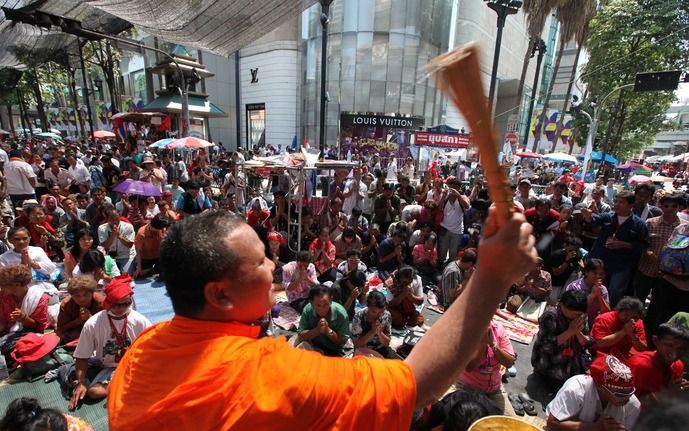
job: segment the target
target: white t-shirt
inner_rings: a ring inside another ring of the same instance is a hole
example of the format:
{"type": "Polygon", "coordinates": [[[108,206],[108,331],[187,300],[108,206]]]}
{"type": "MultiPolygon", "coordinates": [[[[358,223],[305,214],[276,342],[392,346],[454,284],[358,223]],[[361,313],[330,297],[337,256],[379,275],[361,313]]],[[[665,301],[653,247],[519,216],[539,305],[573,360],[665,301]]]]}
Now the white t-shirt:
{"type": "Polygon", "coordinates": [[[10,160],[9,159],[7,152],[1,148],[0,149],[0,163],[6,163],[10,160]]]}
{"type": "Polygon", "coordinates": [[[76,184],[87,184],[91,182],[91,176],[89,170],[84,165],[77,162],[75,166],[70,166],[68,170],[74,179],[76,184]]]}
{"type": "Polygon", "coordinates": [[[449,199],[445,202],[443,220],[440,225],[445,228],[450,232],[454,234],[463,234],[463,230],[464,212],[458,197],[453,204],[449,199]]]}
{"type": "Polygon", "coordinates": [[[604,410],[597,392],[596,385],[591,377],[587,375],[576,375],[567,380],[554,398],[546,408],[546,415],[551,415],[559,421],[571,420],[585,422],[595,422],[602,416],[608,416],[625,426],[627,430],[633,429],[640,412],[640,402],[634,394],[625,405],[618,407],[609,403],[604,410]]]}
{"type": "Polygon", "coordinates": [[[34,194],[35,192],[34,188],[29,181],[30,178],[36,178],[36,175],[31,166],[24,161],[13,159],[4,164],[4,172],[6,177],[7,189],[7,193],[10,195],[27,195],[34,194]]]}
{"type": "MultiPolygon", "coordinates": [[[[30,258],[39,265],[38,269],[32,268],[33,280],[31,285],[39,286],[47,292],[57,292],[57,289],[53,283],[49,281],[51,276],[56,271],[56,266],[49,258],[45,252],[41,247],[28,246],[28,253],[30,258]]],[[[22,255],[11,249],[0,255],[0,266],[4,266],[16,264],[21,264],[22,255]]]]}
{"type": "MultiPolygon", "coordinates": [[[[359,181],[359,188],[358,193],[353,193],[349,196],[344,199],[343,207],[342,209],[345,214],[351,215],[353,208],[359,206],[363,211],[363,199],[367,196],[368,192],[368,187],[361,181],[359,181]]],[[[349,179],[345,186],[344,193],[347,193],[354,187],[355,181],[354,179],[349,179]]]]}
{"type": "MultiPolygon", "coordinates": [[[[117,346],[116,339],[109,322],[108,315],[106,310],[102,310],[89,318],[85,323],[80,335],[78,344],[74,353],[74,357],[78,359],[87,359],[93,356],[102,363],[103,367],[117,367],[115,356],[117,352],[117,346]]],[[[127,325],[125,341],[125,346],[130,346],[138,336],[139,334],[152,325],[146,317],[134,310],[131,310],[127,317],[127,325]]],[[[125,319],[112,319],[115,330],[121,333],[125,319]]]]}
{"type": "MultiPolygon", "coordinates": [[[[423,285],[421,277],[418,274],[411,284],[411,289],[414,296],[423,296],[423,285]]],[[[386,298],[388,302],[392,301],[395,297],[393,293],[388,289],[386,292],[386,298]]],[[[417,309],[422,308],[423,304],[422,302],[421,306],[417,306],[416,305],[417,309]]]]}
{"type": "MultiPolygon", "coordinates": [[[[115,252],[114,259],[127,259],[137,254],[134,246],[128,247],[119,240],[119,237],[113,240],[108,252],[115,252]]],[[[128,223],[120,221],[119,227],[121,236],[125,239],[134,242],[136,234],[132,225],[128,223]]],[[[111,228],[109,223],[106,223],[98,227],[98,232],[99,242],[104,245],[111,233],[111,228]]]]}

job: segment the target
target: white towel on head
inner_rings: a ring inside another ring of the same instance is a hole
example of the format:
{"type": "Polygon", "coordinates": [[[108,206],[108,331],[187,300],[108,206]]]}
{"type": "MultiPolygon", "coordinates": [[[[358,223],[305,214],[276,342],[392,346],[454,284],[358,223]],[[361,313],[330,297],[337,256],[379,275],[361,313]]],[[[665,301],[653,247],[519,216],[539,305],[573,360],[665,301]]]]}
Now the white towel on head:
{"type": "MultiPolygon", "coordinates": [[[[35,311],[45,291],[41,287],[37,286],[29,286],[28,292],[24,297],[21,304],[20,308],[22,312],[28,316],[32,315],[35,311]]],[[[23,329],[23,324],[18,321],[11,327],[9,332],[15,332],[19,331],[23,329]]]]}

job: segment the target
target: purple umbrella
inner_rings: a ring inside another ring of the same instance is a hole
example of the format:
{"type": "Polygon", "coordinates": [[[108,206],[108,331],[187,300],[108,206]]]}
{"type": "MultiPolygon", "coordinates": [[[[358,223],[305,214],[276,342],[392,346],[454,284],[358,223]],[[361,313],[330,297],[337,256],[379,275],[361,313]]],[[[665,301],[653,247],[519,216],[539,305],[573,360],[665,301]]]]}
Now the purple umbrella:
{"type": "Polygon", "coordinates": [[[162,196],[161,191],[157,187],[152,184],[147,182],[129,179],[127,179],[116,186],[113,190],[117,192],[129,194],[133,195],[150,196],[162,196]]]}

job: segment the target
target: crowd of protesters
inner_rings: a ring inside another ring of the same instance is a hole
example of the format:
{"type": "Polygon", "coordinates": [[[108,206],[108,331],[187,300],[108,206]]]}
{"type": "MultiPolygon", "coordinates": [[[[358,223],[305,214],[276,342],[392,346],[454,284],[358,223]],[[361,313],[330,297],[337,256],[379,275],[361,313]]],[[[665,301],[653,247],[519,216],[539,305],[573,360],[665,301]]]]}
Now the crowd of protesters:
{"type": "MultiPolygon", "coordinates": [[[[410,156],[398,165],[369,156],[352,169],[334,169],[321,193],[327,197],[327,206],[297,205],[304,195],[296,195],[292,176],[279,169],[264,178],[241,169],[252,154],[211,149],[189,156],[169,152],[129,151],[106,140],[83,146],[41,140],[28,142],[6,141],[1,151],[0,232],[0,348],[11,364],[20,338],[53,327],[61,345],[73,342],[75,362],[69,407],[74,409],[83,398],[105,398],[116,367],[136,338],[152,324],[134,309],[133,279],[159,275],[162,245],[168,229],[200,214],[212,212],[233,213],[247,222],[263,243],[265,255],[273,263],[272,288],[285,291],[289,306],[302,316],[290,344],[328,356],[364,356],[400,360],[410,353],[392,346],[393,336],[407,334],[409,328],[424,328],[423,307],[431,305],[441,314],[462,296],[475,273],[491,201],[480,166],[435,159],[422,171],[410,156]],[[127,179],[148,182],[158,193],[149,197],[116,191],[127,179]]],[[[539,323],[531,357],[534,374],[552,388],[556,398],[547,406],[548,427],[569,430],[573,422],[593,422],[603,429],[633,429],[641,408],[652,408],[663,392],[688,388],[684,370],[689,339],[689,233],[689,209],[681,172],[671,192],[647,183],[631,187],[613,178],[597,177],[593,183],[578,182],[566,166],[543,162],[525,168],[510,168],[515,207],[533,228],[539,265],[524,272],[501,301],[501,308],[539,323]]],[[[414,430],[467,421],[466,415],[535,414],[533,402],[527,395],[507,397],[501,380],[517,358],[504,327],[492,322],[464,370],[455,379],[454,392],[415,416],[414,430]]],[[[218,239],[198,234],[201,248],[218,239]]],[[[270,148],[255,155],[279,154],[283,149],[270,148]]]]}

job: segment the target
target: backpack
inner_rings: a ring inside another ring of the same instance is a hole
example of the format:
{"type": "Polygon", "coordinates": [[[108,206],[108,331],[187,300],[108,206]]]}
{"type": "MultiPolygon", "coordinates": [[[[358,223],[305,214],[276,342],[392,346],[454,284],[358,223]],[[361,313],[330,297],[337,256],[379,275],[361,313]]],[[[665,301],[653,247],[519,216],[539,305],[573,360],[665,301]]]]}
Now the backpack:
{"type": "Polygon", "coordinates": [[[73,361],[72,355],[61,348],[57,348],[37,360],[23,364],[20,369],[22,370],[22,377],[30,381],[34,381],[43,377],[47,372],[58,368],[66,364],[72,363],[73,361]]]}
{"type": "Polygon", "coordinates": [[[661,272],[672,275],[679,276],[689,276],[689,235],[676,230],[671,236],[665,246],[661,251],[659,257],[659,268],[661,272]]]}

